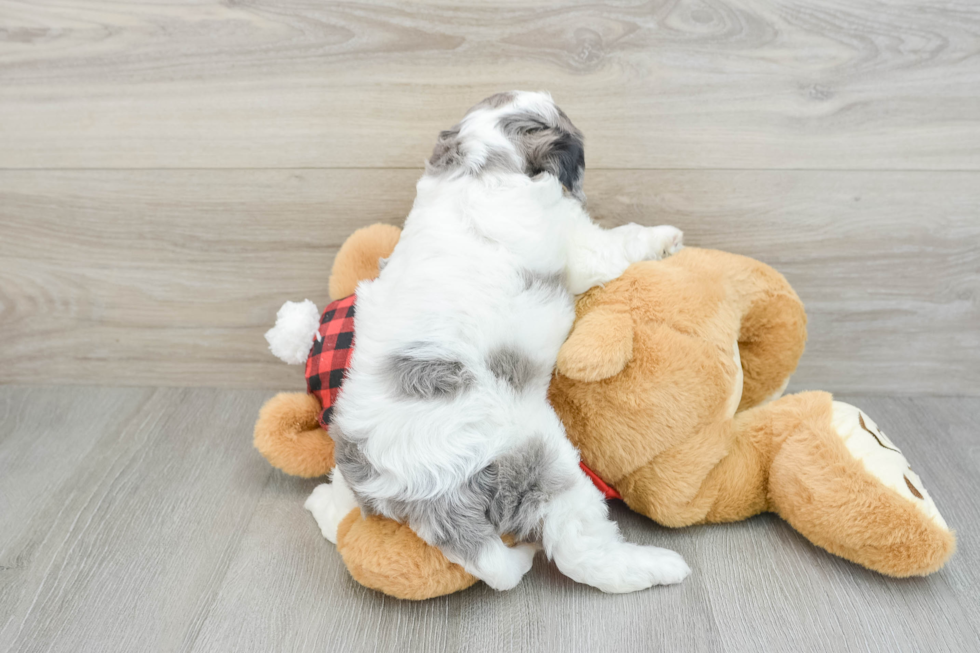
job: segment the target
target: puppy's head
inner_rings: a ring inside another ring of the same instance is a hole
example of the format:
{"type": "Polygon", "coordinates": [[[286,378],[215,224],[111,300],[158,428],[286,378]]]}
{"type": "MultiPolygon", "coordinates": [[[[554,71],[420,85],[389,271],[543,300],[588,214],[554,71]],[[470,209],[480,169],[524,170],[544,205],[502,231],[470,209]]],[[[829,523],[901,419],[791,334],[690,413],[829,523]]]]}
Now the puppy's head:
{"type": "Polygon", "coordinates": [[[474,106],[457,126],[441,133],[427,166],[428,174],[477,175],[487,172],[514,172],[534,177],[541,174],[549,174],[558,179],[566,190],[581,201],[585,199],[582,189],[584,170],[584,143],[582,134],[556,105],[547,93],[513,91],[493,95],[474,106]]]}

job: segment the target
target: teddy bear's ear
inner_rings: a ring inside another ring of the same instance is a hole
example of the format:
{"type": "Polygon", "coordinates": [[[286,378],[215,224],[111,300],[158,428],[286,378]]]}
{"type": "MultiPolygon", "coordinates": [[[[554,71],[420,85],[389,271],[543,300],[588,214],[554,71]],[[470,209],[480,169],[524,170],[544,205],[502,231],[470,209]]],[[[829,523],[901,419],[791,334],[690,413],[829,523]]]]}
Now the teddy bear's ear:
{"type": "Polygon", "coordinates": [[[340,248],[335,258],[329,282],[329,293],[332,300],[344,298],[354,293],[359,282],[376,278],[380,270],[379,260],[386,258],[391,254],[400,237],[401,229],[392,225],[379,223],[359,229],[350,235],[340,248]]]}
{"type": "Polygon", "coordinates": [[[615,304],[599,306],[577,320],[570,335],[559,351],[557,367],[559,373],[574,380],[593,382],[614,376],[623,370],[633,357],[633,324],[627,306],[615,304]]]}

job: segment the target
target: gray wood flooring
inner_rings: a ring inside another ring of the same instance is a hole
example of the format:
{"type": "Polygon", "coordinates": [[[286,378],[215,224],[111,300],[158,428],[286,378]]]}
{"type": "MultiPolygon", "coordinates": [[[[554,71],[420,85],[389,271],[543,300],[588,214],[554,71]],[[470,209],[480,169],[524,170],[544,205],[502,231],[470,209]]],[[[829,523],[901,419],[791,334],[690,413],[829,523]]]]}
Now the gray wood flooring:
{"type": "Polygon", "coordinates": [[[761,516],[739,524],[667,530],[616,505],[612,511],[630,540],[672,547],[686,556],[695,573],[682,585],[621,596],[606,595],[567,580],[542,558],[516,590],[499,594],[481,585],[452,596],[421,603],[395,601],[360,587],[349,578],[334,548],[323,539],[301,503],[317,481],[292,479],[272,470],[251,447],[250,434],[256,411],[269,392],[257,390],[0,386],[0,651],[90,651],[537,651],[980,651],[980,451],[980,398],[841,396],[867,410],[907,453],[959,537],[959,551],[943,571],[925,579],[891,580],[817,550],[776,517],[761,516]]]}

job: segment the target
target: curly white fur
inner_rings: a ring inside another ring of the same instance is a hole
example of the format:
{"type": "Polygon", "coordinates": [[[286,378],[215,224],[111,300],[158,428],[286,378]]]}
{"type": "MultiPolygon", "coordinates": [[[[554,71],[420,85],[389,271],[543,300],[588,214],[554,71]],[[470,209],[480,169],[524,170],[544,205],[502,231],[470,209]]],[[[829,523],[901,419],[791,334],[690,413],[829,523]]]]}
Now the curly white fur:
{"type": "MultiPolygon", "coordinates": [[[[504,546],[499,535],[512,532],[525,541],[540,541],[563,573],[608,592],[624,592],[682,580],[690,571],[679,554],[625,543],[607,513],[604,500],[578,467],[579,459],[546,395],[557,356],[575,318],[573,295],[619,276],[633,261],[666,257],[681,247],[681,233],[672,227],[643,227],[631,224],[605,231],[593,223],[580,202],[581,136],[545,94],[514,93],[480,103],[455,129],[444,132],[425,176],[417,184],[417,196],[400,240],[378,279],[358,286],[355,350],[330,431],[337,444],[335,481],[343,483],[337,502],[354,496],[365,513],[378,512],[409,524],[418,535],[497,590],[514,587],[531,565],[534,545],[504,546]]],[[[325,517],[333,513],[323,490],[309,505],[325,517]]]]}

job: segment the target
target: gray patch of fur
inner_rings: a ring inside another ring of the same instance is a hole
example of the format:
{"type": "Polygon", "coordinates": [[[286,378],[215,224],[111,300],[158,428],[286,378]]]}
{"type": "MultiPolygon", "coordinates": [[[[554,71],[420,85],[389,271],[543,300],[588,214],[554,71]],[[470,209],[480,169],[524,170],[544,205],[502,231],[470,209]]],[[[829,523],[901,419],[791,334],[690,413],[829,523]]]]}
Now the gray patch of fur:
{"type": "Polygon", "coordinates": [[[544,290],[549,292],[560,293],[566,292],[566,278],[564,270],[550,273],[545,273],[522,269],[519,273],[524,286],[524,291],[535,290],[544,290]]]}
{"type": "Polygon", "coordinates": [[[455,553],[468,560],[475,559],[490,539],[498,536],[488,518],[489,496],[491,490],[489,472],[485,469],[470,478],[453,492],[429,500],[405,502],[388,501],[388,507],[400,513],[401,520],[407,523],[418,533],[423,534],[427,540],[439,547],[455,553]]]}
{"type": "Polygon", "coordinates": [[[539,539],[542,510],[545,504],[557,494],[567,489],[571,484],[571,480],[559,474],[555,453],[548,450],[541,440],[532,440],[521,447],[497,459],[490,467],[490,486],[493,490],[487,516],[499,534],[510,533],[519,541],[529,541],[539,539]]]}
{"type": "Polygon", "coordinates": [[[504,534],[511,534],[519,541],[533,541],[539,539],[543,507],[550,499],[570,486],[571,480],[559,474],[555,455],[539,440],[534,440],[502,456],[472,476],[454,491],[436,498],[422,501],[384,501],[385,513],[408,524],[433,544],[469,560],[475,559],[490,540],[504,534]]]}
{"type": "Polygon", "coordinates": [[[345,477],[352,486],[362,485],[372,479],[376,474],[374,469],[363,454],[357,444],[351,441],[343,439],[337,439],[335,449],[335,460],[345,477]]]}
{"type": "Polygon", "coordinates": [[[328,432],[335,444],[334,453],[335,462],[361,506],[365,515],[371,514],[378,511],[373,509],[373,503],[359,492],[360,487],[377,477],[377,471],[365,456],[356,442],[348,437],[333,423],[330,427],[328,432]]]}
{"type": "Polygon", "coordinates": [[[465,559],[474,560],[489,542],[503,534],[511,534],[519,541],[534,541],[539,539],[543,509],[547,502],[570,486],[572,481],[560,473],[555,452],[549,450],[541,440],[534,439],[501,456],[469,478],[454,490],[433,499],[409,501],[394,499],[376,500],[363,494],[362,487],[378,477],[378,472],[365,457],[357,442],[332,425],[329,432],[335,443],[335,460],[357,500],[364,514],[383,514],[408,524],[428,541],[465,559]]]}
{"type": "Polygon", "coordinates": [[[378,264],[379,272],[379,273],[387,266],[390,257],[385,257],[383,258],[379,258],[378,264]]]}
{"type": "Polygon", "coordinates": [[[401,396],[418,399],[435,399],[456,397],[470,387],[475,380],[473,375],[461,361],[436,356],[410,348],[389,358],[388,369],[396,390],[401,396]]]}
{"type": "Polygon", "coordinates": [[[566,303],[570,303],[574,300],[567,287],[567,280],[564,270],[550,273],[523,269],[518,272],[523,292],[534,294],[537,301],[544,302],[560,301],[566,303]]]}
{"type": "Polygon", "coordinates": [[[502,347],[488,354],[486,361],[488,368],[495,377],[508,383],[515,391],[520,392],[528,385],[538,371],[538,366],[525,354],[515,348],[507,347],[502,347]]]}

